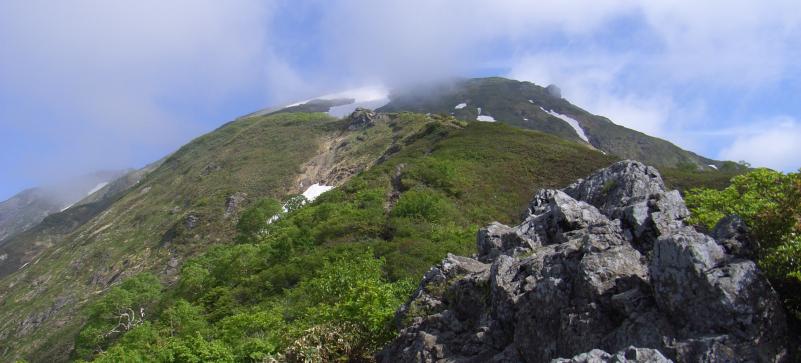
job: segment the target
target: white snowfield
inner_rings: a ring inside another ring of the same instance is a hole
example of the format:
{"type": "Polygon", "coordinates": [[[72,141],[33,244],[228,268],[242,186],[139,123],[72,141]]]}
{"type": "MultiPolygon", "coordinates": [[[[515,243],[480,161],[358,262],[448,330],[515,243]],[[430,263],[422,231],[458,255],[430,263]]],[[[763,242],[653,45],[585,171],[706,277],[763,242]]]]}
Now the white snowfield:
{"type": "Polygon", "coordinates": [[[482,115],[482,109],[481,107],[477,107],[477,111],[478,115],[476,119],[477,121],[490,122],[494,122],[496,121],[492,116],[488,115],[482,115]]]}
{"type": "Polygon", "coordinates": [[[568,123],[576,132],[579,137],[583,140],[589,143],[588,137],[586,135],[584,131],[580,125],[578,121],[566,115],[561,114],[553,111],[544,109],[545,108],[540,107],[543,111],[568,123]]]}
{"type": "Polygon", "coordinates": [[[317,197],[325,192],[330,190],[334,188],[333,186],[329,186],[317,183],[315,183],[308,188],[301,194],[310,202],[314,201],[317,197]]]}
{"type": "MultiPolygon", "coordinates": [[[[314,201],[317,197],[325,192],[330,190],[334,188],[334,186],[329,186],[317,183],[315,183],[307,188],[302,194],[306,199],[310,202],[314,201]]],[[[281,219],[283,213],[288,213],[287,205],[285,203],[282,207],[282,212],[274,215],[267,220],[267,224],[271,224],[281,219]]]]}
{"type": "Polygon", "coordinates": [[[716,165],[712,164],[708,164],[708,166],[716,170],[718,170],[718,167],[716,165]]]}
{"type": "Polygon", "coordinates": [[[465,103],[460,103],[453,108],[455,109],[462,109],[466,107],[468,105],[465,103]]]}
{"type": "Polygon", "coordinates": [[[86,194],[88,196],[92,194],[93,194],[107,185],[108,185],[108,182],[103,182],[98,184],[86,194]]]}

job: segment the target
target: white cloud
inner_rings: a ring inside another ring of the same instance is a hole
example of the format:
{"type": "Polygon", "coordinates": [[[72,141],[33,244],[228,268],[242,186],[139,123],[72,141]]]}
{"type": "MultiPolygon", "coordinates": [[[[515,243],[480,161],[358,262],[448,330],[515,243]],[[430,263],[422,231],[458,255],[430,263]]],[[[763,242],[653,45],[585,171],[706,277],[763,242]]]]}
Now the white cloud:
{"type": "Polygon", "coordinates": [[[794,119],[787,117],[782,117],[774,120],[757,123],[749,130],[740,130],[741,135],[734,138],[730,145],[722,149],[719,156],[725,160],[745,160],[755,166],[762,166],[783,171],[797,171],[799,167],[799,156],[801,156],[801,123],[794,119]]]}
{"type": "MultiPolygon", "coordinates": [[[[752,2],[748,1],[714,1],[699,3],[652,2],[626,3],[628,10],[638,12],[639,28],[631,29],[631,37],[638,37],[636,41],[626,46],[609,46],[613,41],[607,37],[570,39],[579,42],[579,47],[567,44],[540,51],[527,51],[513,60],[510,76],[541,84],[556,83],[561,87],[566,98],[589,111],[606,116],[619,124],[656,136],[665,138],[681,146],[710,155],[724,153],[696,130],[730,127],[735,123],[707,110],[707,101],[720,102],[719,94],[739,94],[743,97],[756,97],[764,89],[777,86],[790,75],[799,73],[801,64],[795,61],[801,54],[801,16],[797,2],[787,1],[752,2]],[[682,102],[677,101],[677,95],[685,97],[682,102]],[[688,99],[689,92],[697,95],[688,99]]],[[[602,22],[596,29],[600,32],[612,25],[602,22]]],[[[789,159],[793,157],[777,155],[778,159],[789,159]]]]}
{"type": "Polygon", "coordinates": [[[423,0],[383,1],[356,0],[341,2],[324,13],[322,23],[326,61],[339,72],[346,71],[358,77],[379,77],[390,82],[416,81],[445,76],[460,76],[502,55],[493,53],[492,48],[499,43],[523,43],[533,39],[543,39],[553,34],[586,35],[605,24],[609,19],[631,11],[630,2],[606,0],[594,2],[590,5],[578,0],[533,2],[524,0],[481,1],[477,0],[453,1],[427,1],[423,0]]]}
{"type": "Polygon", "coordinates": [[[34,174],[41,180],[59,173],[78,173],[102,167],[127,167],[146,160],[152,161],[173,150],[208,127],[202,124],[204,115],[211,114],[232,95],[245,89],[264,87],[264,52],[271,5],[255,0],[219,1],[201,0],[115,2],[96,0],[60,2],[30,0],[22,2],[3,2],[0,7],[0,91],[7,91],[0,99],[12,106],[0,110],[0,123],[4,130],[9,123],[33,145],[40,145],[39,151],[18,155],[12,168],[17,175],[34,174]],[[175,107],[176,104],[192,104],[193,108],[175,107]]]}
{"type": "Polygon", "coordinates": [[[794,60],[799,54],[799,36],[801,32],[801,16],[797,1],[776,0],[759,2],[744,0],[733,1],[713,0],[680,4],[672,2],[658,1],[642,2],[641,12],[649,26],[658,36],[661,50],[648,60],[653,66],[667,72],[674,81],[691,82],[712,82],[729,86],[745,86],[750,87],[776,81],[789,68],[799,66],[794,60]]]}
{"type": "Polygon", "coordinates": [[[511,78],[531,81],[541,85],[556,84],[560,86],[564,97],[573,103],[594,113],[608,117],[618,124],[656,136],[668,136],[668,119],[674,106],[672,99],[668,96],[659,94],[641,95],[632,90],[620,89],[617,80],[629,61],[625,55],[611,56],[598,56],[590,58],[577,54],[547,53],[523,58],[511,70],[509,75],[511,78]]]}

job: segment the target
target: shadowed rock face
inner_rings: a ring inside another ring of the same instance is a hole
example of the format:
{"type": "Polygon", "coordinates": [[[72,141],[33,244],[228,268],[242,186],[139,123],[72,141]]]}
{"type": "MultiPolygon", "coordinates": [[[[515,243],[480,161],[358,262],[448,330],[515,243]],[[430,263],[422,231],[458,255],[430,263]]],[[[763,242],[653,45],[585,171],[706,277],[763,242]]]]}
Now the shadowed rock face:
{"type": "Polygon", "coordinates": [[[377,114],[371,110],[359,107],[348,117],[348,130],[352,131],[361,129],[372,126],[375,122],[375,118],[377,117],[377,114]]]}
{"type": "Polygon", "coordinates": [[[669,362],[787,362],[785,314],[775,293],[745,251],[750,245],[735,219],[718,229],[719,240],[697,232],[683,222],[689,214],[679,193],[666,190],[657,170],[634,161],[621,161],[561,190],[542,190],[534,196],[524,220],[519,226],[510,227],[495,223],[479,231],[475,259],[450,255],[427,273],[414,295],[397,313],[402,332],[378,357],[385,362],[669,362]]]}

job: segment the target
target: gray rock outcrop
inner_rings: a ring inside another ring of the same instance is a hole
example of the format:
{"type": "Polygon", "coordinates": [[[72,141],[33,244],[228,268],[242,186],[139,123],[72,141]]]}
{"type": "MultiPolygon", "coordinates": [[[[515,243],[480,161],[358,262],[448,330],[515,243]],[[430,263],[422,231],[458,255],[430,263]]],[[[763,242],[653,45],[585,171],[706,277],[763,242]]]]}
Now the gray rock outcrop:
{"type": "Polygon", "coordinates": [[[236,192],[226,198],[225,206],[225,210],[223,214],[223,218],[228,218],[238,212],[240,205],[247,199],[247,194],[242,192],[236,192]]]}
{"type": "Polygon", "coordinates": [[[742,222],[732,219],[715,229],[715,238],[697,232],[683,221],[690,215],[678,191],[666,191],[658,170],[633,161],[621,161],[561,190],[542,190],[534,196],[523,222],[513,228],[495,222],[477,233],[478,254],[473,258],[449,255],[442,263],[428,271],[410,301],[397,312],[401,334],[379,354],[379,361],[387,362],[787,362],[786,317],[776,294],[749,256],[751,246],[742,222]]]}
{"type": "Polygon", "coordinates": [[[373,126],[377,115],[374,111],[364,108],[358,107],[351,114],[348,118],[348,123],[347,128],[351,131],[357,130],[373,126]]]}
{"type": "Polygon", "coordinates": [[[551,84],[546,87],[546,90],[550,96],[557,98],[562,98],[561,90],[558,86],[554,84],[551,84]]]}

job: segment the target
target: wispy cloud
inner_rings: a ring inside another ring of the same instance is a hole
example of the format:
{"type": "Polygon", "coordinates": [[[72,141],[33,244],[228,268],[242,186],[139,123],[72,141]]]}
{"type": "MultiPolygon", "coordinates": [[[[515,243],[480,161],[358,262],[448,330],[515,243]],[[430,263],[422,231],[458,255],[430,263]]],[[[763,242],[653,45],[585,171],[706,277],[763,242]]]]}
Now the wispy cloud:
{"type": "Polygon", "coordinates": [[[148,0],[126,3],[88,0],[65,2],[34,1],[4,2],[0,6],[0,89],[0,124],[3,130],[17,130],[0,135],[0,141],[10,144],[22,137],[33,149],[19,153],[3,148],[2,172],[39,180],[62,174],[77,174],[101,167],[123,167],[141,164],[144,159],[155,160],[207,128],[200,121],[220,103],[243,89],[263,87],[262,63],[270,9],[257,1],[162,1],[148,0]],[[175,106],[192,103],[192,108],[175,106]]]}
{"type": "Polygon", "coordinates": [[[755,165],[769,167],[777,170],[790,171],[798,171],[801,166],[798,159],[801,154],[801,123],[790,117],[780,117],[778,118],[757,123],[751,128],[738,130],[732,142],[720,151],[719,157],[728,160],[745,160],[755,165]]]}

